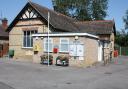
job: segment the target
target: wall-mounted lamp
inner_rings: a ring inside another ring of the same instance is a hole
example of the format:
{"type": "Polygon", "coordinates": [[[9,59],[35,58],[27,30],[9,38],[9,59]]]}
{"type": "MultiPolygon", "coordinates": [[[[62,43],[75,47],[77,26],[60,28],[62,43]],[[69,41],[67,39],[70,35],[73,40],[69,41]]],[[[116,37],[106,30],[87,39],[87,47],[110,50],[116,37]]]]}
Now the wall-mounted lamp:
{"type": "Polygon", "coordinates": [[[42,40],[44,37],[41,37],[42,40]]]}
{"type": "Polygon", "coordinates": [[[34,38],[37,40],[38,40],[38,37],[34,38]]]}
{"type": "Polygon", "coordinates": [[[75,40],[78,40],[78,36],[75,36],[75,40]]]}

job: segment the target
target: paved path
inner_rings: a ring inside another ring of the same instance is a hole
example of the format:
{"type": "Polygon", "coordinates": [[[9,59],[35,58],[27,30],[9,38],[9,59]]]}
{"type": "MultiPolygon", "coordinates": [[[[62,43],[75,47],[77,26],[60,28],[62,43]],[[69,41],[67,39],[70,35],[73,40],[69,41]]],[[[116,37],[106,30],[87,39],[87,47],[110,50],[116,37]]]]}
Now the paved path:
{"type": "Polygon", "coordinates": [[[88,68],[82,68],[64,67],[60,67],[52,66],[48,67],[43,65],[30,63],[20,62],[10,60],[6,59],[0,59],[0,89],[128,89],[128,57],[121,57],[114,59],[113,63],[106,66],[100,66],[102,65],[95,66],[88,68]]]}

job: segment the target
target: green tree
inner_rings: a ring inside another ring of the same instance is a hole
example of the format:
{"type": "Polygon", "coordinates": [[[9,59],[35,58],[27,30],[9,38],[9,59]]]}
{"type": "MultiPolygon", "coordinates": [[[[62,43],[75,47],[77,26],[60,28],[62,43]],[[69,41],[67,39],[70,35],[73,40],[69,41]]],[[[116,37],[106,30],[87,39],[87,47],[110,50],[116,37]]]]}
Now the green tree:
{"type": "Polygon", "coordinates": [[[92,0],[92,19],[97,20],[102,20],[107,16],[107,12],[106,14],[107,11],[105,10],[107,10],[108,6],[107,8],[108,2],[108,0],[92,0]]]}
{"type": "Polygon", "coordinates": [[[119,46],[128,47],[128,10],[127,10],[124,17],[123,16],[124,25],[125,23],[124,27],[125,28],[120,30],[122,31],[117,31],[116,34],[117,32],[115,39],[115,43],[119,45],[119,46]]]}
{"type": "Polygon", "coordinates": [[[127,9],[126,14],[123,19],[123,20],[125,24],[125,30],[128,30],[128,11],[127,9]]]}
{"type": "Polygon", "coordinates": [[[107,11],[108,0],[52,0],[54,10],[61,13],[77,19],[78,20],[83,20],[81,21],[88,20],[102,20],[107,16],[106,9],[107,11]]]}

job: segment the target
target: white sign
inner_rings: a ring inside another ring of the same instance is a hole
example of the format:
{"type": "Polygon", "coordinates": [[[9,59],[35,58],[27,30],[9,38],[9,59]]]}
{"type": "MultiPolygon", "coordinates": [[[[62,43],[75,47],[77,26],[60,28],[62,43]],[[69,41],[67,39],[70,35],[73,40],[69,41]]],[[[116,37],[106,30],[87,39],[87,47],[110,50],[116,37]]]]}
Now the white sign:
{"type": "Polygon", "coordinates": [[[71,44],[70,47],[69,52],[70,56],[84,56],[84,45],[80,44],[71,44]]]}
{"type": "Polygon", "coordinates": [[[84,56],[84,49],[83,45],[77,45],[77,56],[84,56]]]}
{"type": "Polygon", "coordinates": [[[71,56],[75,56],[76,52],[76,48],[74,44],[72,44],[70,45],[69,54],[71,56]]]}

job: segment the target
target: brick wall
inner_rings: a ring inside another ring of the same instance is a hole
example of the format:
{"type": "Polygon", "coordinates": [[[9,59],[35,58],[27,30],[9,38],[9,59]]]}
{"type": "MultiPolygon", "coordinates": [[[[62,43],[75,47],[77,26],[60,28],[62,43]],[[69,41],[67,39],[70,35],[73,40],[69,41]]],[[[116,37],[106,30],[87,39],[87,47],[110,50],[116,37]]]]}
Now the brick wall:
{"type": "Polygon", "coordinates": [[[23,48],[23,30],[28,28],[28,30],[32,29],[33,28],[38,28],[33,30],[38,30],[39,33],[46,32],[47,30],[47,28],[45,24],[39,20],[36,20],[32,21],[34,20],[30,20],[28,21],[20,21],[14,26],[16,27],[12,27],[14,28],[10,31],[9,36],[9,49],[11,49],[15,50],[14,57],[14,59],[28,59],[32,60],[33,50],[33,48],[23,48]]]}
{"type": "MultiPolygon", "coordinates": [[[[89,66],[93,64],[98,61],[98,41],[94,39],[86,37],[79,37],[79,39],[78,39],[84,46],[84,60],[74,59],[74,57],[70,57],[70,66],[78,66],[80,67],[85,66],[89,66]]],[[[34,54],[33,58],[33,62],[36,63],[40,63],[40,59],[41,61],[40,56],[44,53],[43,42],[44,38],[38,38],[38,40],[35,38],[33,40],[35,46],[35,44],[39,44],[41,50],[36,54],[34,54]]],[[[52,37],[53,41],[54,46],[55,45],[60,43],[60,38],[69,38],[70,42],[73,41],[74,41],[74,37],[52,37]]],[[[53,57],[54,61],[53,61],[55,65],[55,63],[57,56],[63,54],[68,55],[68,53],[64,53],[58,52],[60,53],[55,54],[57,53],[49,53],[52,54],[54,58],[53,57]]]]}

